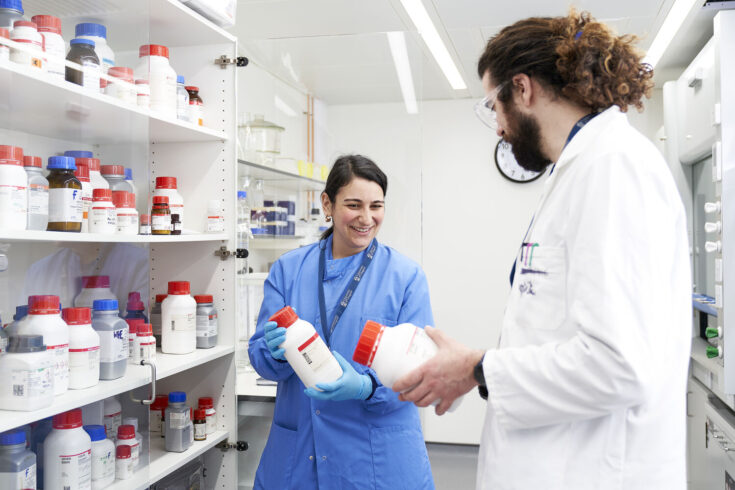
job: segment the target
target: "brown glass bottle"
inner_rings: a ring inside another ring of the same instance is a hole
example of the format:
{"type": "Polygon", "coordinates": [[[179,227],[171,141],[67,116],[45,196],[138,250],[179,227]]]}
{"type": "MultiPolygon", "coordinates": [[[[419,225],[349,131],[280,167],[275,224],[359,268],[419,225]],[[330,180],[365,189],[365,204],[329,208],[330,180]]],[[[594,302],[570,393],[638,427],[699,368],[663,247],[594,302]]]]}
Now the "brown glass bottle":
{"type": "Polygon", "coordinates": [[[153,196],[153,206],[151,212],[151,233],[154,235],[171,235],[171,215],[167,196],[153,196]]]}
{"type": "Polygon", "coordinates": [[[47,178],[49,182],[49,219],[47,227],[47,231],[81,232],[83,213],[82,184],[74,175],[76,167],[74,158],[63,156],[51,156],[48,160],[47,168],[49,172],[47,178]]]}

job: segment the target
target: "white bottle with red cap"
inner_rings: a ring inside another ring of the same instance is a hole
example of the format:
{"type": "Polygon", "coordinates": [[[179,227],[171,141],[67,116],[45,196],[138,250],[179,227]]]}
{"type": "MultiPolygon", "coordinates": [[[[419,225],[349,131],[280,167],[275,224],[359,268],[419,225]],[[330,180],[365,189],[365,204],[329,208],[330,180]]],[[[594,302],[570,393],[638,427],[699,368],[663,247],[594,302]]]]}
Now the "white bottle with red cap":
{"type": "Polygon", "coordinates": [[[84,389],[95,385],[99,382],[100,366],[100,338],[97,332],[91,327],[91,312],[90,308],[79,307],[81,308],[66,308],[62,310],[62,317],[69,327],[69,389],[84,389]]]}
{"type": "Polygon", "coordinates": [[[133,72],[132,68],[120,66],[115,66],[110,68],[108,74],[112,79],[105,88],[105,94],[120,100],[126,104],[133,105],[137,105],[137,94],[135,84],[134,86],[133,72]]]}
{"type": "Polygon", "coordinates": [[[27,225],[28,178],[23,166],[23,148],[5,145],[0,145],[0,229],[7,230],[25,230],[27,225]]]}
{"type": "Polygon", "coordinates": [[[107,181],[101,174],[101,164],[99,159],[95,158],[81,157],[77,157],[74,162],[78,165],[83,164],[88,166],[89,170],[89,176],[92,189],[109,189],[110,187],[107,181]]]}
{"type": "Polygon", "coordinates": [[[117,233],[124,235],[137,235],[139,230],[138,227],[138,213],[135,207],[135,195],[129,192],[116,190],[112,192],[113,202],[116,208],[117,228],[117,233]]]}
{"type": "Polygon", "coordinates": [[[162,340],[161,344],[162,352],[168,354],[187,354],[193,352],[196,348],[196,302],[190,294],[190,283],[186,281],[170,281],[168,285],[168,296],[162,301],[162,340]]]}
{"type": "Polygon", "coordinates": [[[53,429],[45,439],[43,448],[44,468],[44,490],[82,490],[91,488],[92,461],[91,454],[92,443],[90,437],[83,428],[82,421],[82,410],[77,408],[54,416],[52,424],[53,429]]]}
{"type": "Polygon", "coordinates": [[[116,446],[121,446],[123,445],[130,446],[131,450],[132,461],[131,463],[133,469],[137,468],[139,461],[140,449],[140,445],[135,433],[135,426],[123,424],[118,427],[117,435],[116,446]]]}
{"type": "Polygon", "coordinates": [[[116,190],[120,190],[134,193],[134,189],[130,185],[125,179],[125,167],[121,165],[101,165],[101,175],[109,184],[109,188],[114,191],[116,190]]]}
{"type": "Polygon", "coordinates": [[[90,171],[87,165],[79,162],[80,159],[76,159],[76,164],[77,168],[75,172],[75,175],[82,185],[82,192],[83,214],[81,232],[85,233],[89,231],[89,212],[91,208],[93,195],[93,188],[90,179],[90,171]]]}
{"type": "Polygon", "coordinates": [[[22,20],[16,20],[13,25],[13,29],[11,33],[11,40],[19,44],[19,48],[12,48],[10,54],[10,60],[23,66],[45,71],[45,65],[43,61],[43,54],[44,52],[42,35],[38,32],[36,23],[22,20]]]}
{"type": "Polygon", "coordinates": [[[150,110],[175,120],[177,105],[177,77],[176,73],[169,63],[169,51],[166,46],[150,44],[141,46],[139,50],[140,63],[135,70],[135,79],[148,80],[150,89],[150,110]]]}
{"type": "Polygon", "coordinates": [[[290,306],[286,306],[273,315],[269,320],[277,323],[278,327],[286,328],[286,340],[278,346],[284,349],[286,359],[304,385],[308,388],[316,389],[316,383],[326,383],[335,381],[342,376],[343,370],[336,359],[311,323],[299,318],[290,306]]]}
{"type": "Polygon", "coordinates": [[[18,335],[42,335],[47,349],[52,352],[54,360],[54,395],[60,395],[67,391],[69,384],[69,328],[60,315],[60,305],[59,296],[51,295],[29,296],[29,312],[27,321],[21,323],[18,329],[18,335]]]}
{"type": "Polygon", "coordinates": [[[156,357],[156,340],[152,332],[152,325],[150,324],[143,323],[139,325],[139,329],[137,335],[136,344],[139,350],[138,355],[138,359],[141,361],[154,361],[156,357]]]}
{"type": "MultiPolygon", "coordinates": [[[[424,329],[408,323],[402,324],[392,327],[387,327],[372,321],[367,321],[362,332],[353,355],[353,360],[374,370],[383,386],[392,387],[396,381],[436,355],[438,348],[432,339],[425,333],[424,329]]],[[[453,411],[461,402],[462,398],[458,398],[448,410],[453,411]]]]}
{"type": "Polygon", "coordinates": [[[112,191],[109,189],[93,189],[93,200],[89,215],[89,233],[112,234],[117,234],[117,210],[112,201],[112,191]]]}
{"type": "Polygon", "coordinates": [[[178,214],[182,229],[184,228],[184,199],[178,191],[177,188],[177,181],[176,177],[168,177],[165,176],[156,178],[156,185],[153,196],[163,196],[168,197],[168,202],[171,214],[178,214]]]}
{"type": "Polygon", "coordinates": [[[48,74],[53,78],[61,80],[65,80],[65,43],[62,36],[61,25],[61,20],[57,17],[49,15],[34,15],[31,20],[37,25],[37,29],[43,38],[46,65],[48,74]]]}
{"type": "Polygon", "coordinates": [[[101,299],[116,299],[110,288],[110,278],[106,275],[101,275],[97,276],[82,276],[82,291],[74,298],[74,307],[81,307],[92,308],[94,300],[101,299]]]}

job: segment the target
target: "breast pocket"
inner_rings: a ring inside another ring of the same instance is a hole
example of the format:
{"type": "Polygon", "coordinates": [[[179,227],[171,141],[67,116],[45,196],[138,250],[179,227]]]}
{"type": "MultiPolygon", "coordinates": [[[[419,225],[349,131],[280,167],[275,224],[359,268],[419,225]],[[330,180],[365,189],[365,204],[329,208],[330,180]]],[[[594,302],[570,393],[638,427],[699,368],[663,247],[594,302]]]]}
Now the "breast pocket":
{"type": "Polygon", "coordinates": [[[522,327],[549,330],[557,329],[562,323],[566,316],[566,250],[561,247],[547,247],[537,246],[524,252],[523,260],[518,259],[512,293],[513,301],[513,311],[511,312],[516,324],[522,327]]]}

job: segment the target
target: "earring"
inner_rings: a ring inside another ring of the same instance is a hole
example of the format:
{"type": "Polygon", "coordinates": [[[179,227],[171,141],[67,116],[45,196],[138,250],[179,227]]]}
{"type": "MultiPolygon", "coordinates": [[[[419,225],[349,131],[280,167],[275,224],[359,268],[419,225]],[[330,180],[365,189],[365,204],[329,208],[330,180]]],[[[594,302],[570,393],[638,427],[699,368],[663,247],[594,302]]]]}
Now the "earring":
{"type": "Polygon", "coordinates": [[[330,216],[326,216],[326,222],[330,222],[332,221],[332,217],[330,216]]]}

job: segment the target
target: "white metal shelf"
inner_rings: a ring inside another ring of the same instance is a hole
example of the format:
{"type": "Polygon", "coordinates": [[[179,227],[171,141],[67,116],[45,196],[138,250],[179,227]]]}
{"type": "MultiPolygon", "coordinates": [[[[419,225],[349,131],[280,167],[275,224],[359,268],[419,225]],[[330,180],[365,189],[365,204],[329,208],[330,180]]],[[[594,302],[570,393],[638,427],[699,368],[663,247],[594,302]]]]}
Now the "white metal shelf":
{"type": "Polygon", "coordinates": [[[271,187],[290,192],[313,191],[323,191],[326,183],[323,181],[303,176],[298,174],[243,160],[238,160],[241,176],[248,176],[252,179],[261,179],[267,182],[271,187]]]}
{"type": "Polygon", "coordinates": [[[228,240],[228,235],[223,233],[212,234],[196,233],[177,235],[114,235],[91,233],[77,233],[23,230],[17,231],[6,231],[0,230],[0,242],[83,242],[106,243],[184,243],[228,240]]]}
{"type": "Polygon", "coordinates": [[[261,376],[253,371],[238,371],[236,385],[236,394],[239,396],[251,396],[258,397],[275,398],[277,390],[277,386],[258,386],[256,380],[261,376]]]}
{"type": "Polygon", "coordinates": [[[91,144],[118,144],[122,142],[138,142],[151,141],[157,143],[223,141],[228,139],[223,132],[158,115],[146,109],[130,105],[104,94],[92,93],[73,83],[53,79],[34,69],[10,62],[0,65],[0,86],[13,87],[12,93],[0,100],[0,108],[4,114],[0,121],[0,128],[52,138],[91,144]]]}
{"type": "MultiPolygon", "coordinates": [[[[129,365],[125,376],[115,380],[101,381],[95,386],[81,390],[69,390],[65,393],[54,398],[53,404],[49,407],[35,411],[27,412],[0,410],[0,433],[16,427],[91,403],[98,401],[132,390],[150,383],[151,379],[149,367],[129,365]]],[[[210,349],[197,349],[194,353],[183,355],[163,354],[159,351],[156,358],[157,380],[162,379],[206,363],[234,352],[234,346],[217,346],[210,349]]]]}

